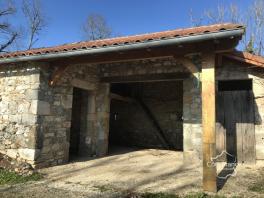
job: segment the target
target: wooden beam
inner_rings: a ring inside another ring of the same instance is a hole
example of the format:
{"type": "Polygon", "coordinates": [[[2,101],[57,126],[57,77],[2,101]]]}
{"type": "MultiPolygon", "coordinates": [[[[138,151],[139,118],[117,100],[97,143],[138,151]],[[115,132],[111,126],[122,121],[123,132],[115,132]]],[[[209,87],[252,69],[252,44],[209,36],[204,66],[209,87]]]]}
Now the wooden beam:
{"type": "Polygon", "coordinates": [[[135,99],[128,97],[123,96],[118,94],[112,93],[110,93],[110,98],[112,99],[119,100],[125,102],[132,103],[137,102],[135,99]]]}
{"type": "Polygon", "coordinates": [[[174,57],[176,60],[176,61],[180,63],[188,69],[191,73],[195,73],[199,72],[198,68],[195,65],[189,58],[183,57],[174,56],[174,57]]]}
{"type": "Polygon", "coordinates": [[[115,83],[134,82],[151,82],[162,81],[181,80],[186,79],[190,77],[190,74],[188,73],[167,73],[163,74],[150,74],[140,75],[122,76],[117,76],[101,77],[100,80],[102,82],[111,83],[115,83]]]}
{"type": "Polygon", "coordinates": [[[215,125],[216,121],[215,88],[215,54],[211,53],[206,53],[202,55],[203,60],[202,63],[202,115],[203,137],[203,187],[204,191],[213,192],[217,192],[217,175],[216,166],[213,166],[211,163],[212,158],[216,156],[216,138],[215,125]]]}
{"type": "Polygon", "coordinates": [[[56,83],[60,78],[66,69],[67,69],[68,65],[64,64],[66,65],[59,66],[56,68],[52,74],[48,83],[50,86],[54,86],[56,83]]]}

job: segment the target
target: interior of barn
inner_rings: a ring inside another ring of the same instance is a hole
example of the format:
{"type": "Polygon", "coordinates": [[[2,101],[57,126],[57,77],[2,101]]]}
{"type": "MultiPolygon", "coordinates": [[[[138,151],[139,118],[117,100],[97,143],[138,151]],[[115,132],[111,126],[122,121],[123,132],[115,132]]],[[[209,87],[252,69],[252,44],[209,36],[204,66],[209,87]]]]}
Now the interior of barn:
{"type": "Polygon", "coordinates": [[[126,148],[128,147],[136,149],[164,149],[182,151],[183,149],[183,124],[182,120],[183,108],[183,81],[162,81],[160,82],[147,82],[125,83],[115,83],[111,85],[110,121],[109,126],[109,153],[116,152],[117,148],[126,148]]]}

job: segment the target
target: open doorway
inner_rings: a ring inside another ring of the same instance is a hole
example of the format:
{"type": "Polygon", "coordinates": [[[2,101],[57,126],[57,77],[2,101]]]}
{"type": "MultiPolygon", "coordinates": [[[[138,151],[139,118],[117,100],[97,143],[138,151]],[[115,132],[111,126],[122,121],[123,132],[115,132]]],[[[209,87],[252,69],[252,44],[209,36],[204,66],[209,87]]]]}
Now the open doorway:
{"type": "Polygon", "coordinates": [[[182,119],[183,109],[183,81],[163,81],[161,82],[149,82],[127,83],[116,83],[111,85],[111,95],[110,118],[109,141],[109,152],[117,152],[118,149],[130,149],[132,148],[136,150],[144,148],[161,149],[166,149],[179,151],[183,151],[183,123],[182,119]]]}
{"type": "Polygon", "coordinates": [[[88,105],[88,91],[79,88],[73,87],[73,92],[72,113],[72,114],[70,134],[70,138],[69,159],[72,160],[79,156],[81,154],[82,150],[81,141],[81,137],[85,129],[87,123],[86,118],[88,105]]]}

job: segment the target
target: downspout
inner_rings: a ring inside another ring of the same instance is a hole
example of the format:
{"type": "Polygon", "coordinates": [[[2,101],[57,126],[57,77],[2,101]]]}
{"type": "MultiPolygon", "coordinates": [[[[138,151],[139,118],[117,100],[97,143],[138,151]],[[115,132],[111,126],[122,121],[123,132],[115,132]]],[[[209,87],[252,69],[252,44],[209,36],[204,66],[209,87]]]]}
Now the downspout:
{"type": "Polygon", "coordinates": [[[197,35],[171,38],[137,43],[128,44],[116,46],[110,46],[104,47],[94,48],[79,50],[63,52],[47,54],[33,55],[25,56],[10,58],[6,58],[0,59],[0,64],[14,63],[18,62],[33,61],[46,60],[58,58],[63,58],[79,56],[86,55],[93,55],[97,54],[115,52],[133,50],[143,49],[147,48],[158,47],[170,46],[204,41],[221,39],[226,38],[232,38],[241,36],[244,32],[244,29],[238,29],[234,30],[226,30],[221,32],[207,33],[197,35]]]}

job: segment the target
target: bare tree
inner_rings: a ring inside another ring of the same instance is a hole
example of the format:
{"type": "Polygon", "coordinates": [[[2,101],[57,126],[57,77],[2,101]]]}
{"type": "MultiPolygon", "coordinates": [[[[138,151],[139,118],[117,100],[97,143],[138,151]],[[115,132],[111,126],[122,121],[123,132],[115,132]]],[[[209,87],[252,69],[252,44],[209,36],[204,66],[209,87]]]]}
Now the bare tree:
{"type": "Polygon", "coordinates": [[[0,53],[3,52],[5,52],[7,48],[11,46],[17,38],[18,37],[18,33],[14,30],[10,23],[8,22],[7,17],[14,14],[16,11],[15,7],[14,6],[11,1],[0,1],[0,43],[0,53]]]}
{"type": "Polygon", "coordinates": [[[98,14],[92,14],[88,16],[84,24],[82,29],[86,39],[89,40],[95,40],[108,38],[112,36],[112,31],[110,27],[108,25],[105,18],[102,15],[98,14]]]}
{"type": "Polygon", "coordinates": [[[43,13],[41,5],[39,0],[23,0],[22,10],[27,20],[28,26],[27,34],[29,35],[29,39],[27,47],[27,49],[31,49],[34,45],[39,39],[39,36],[44,28],[46,27],[46,19],[43,13]]]}
{"type": "Polygon", "coordinates": [[[203,13],[201,17],[195,20],[195,16],[191,15],[191,22],[193,26],[204,24],[211,24],[228,22],[244,24],[247,27],[246,32],[242,40],[243,46],[243,50],[260,55],[264,55],[264,0],[254,0],[254,1],[247,11],[242,12],[237,5],[233,4],[227,5],[226,6],[222,5],[218,5],[215,10],[207,10],[203,13]]]}

